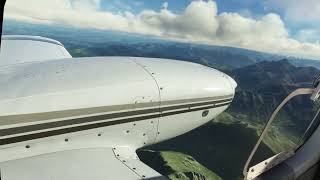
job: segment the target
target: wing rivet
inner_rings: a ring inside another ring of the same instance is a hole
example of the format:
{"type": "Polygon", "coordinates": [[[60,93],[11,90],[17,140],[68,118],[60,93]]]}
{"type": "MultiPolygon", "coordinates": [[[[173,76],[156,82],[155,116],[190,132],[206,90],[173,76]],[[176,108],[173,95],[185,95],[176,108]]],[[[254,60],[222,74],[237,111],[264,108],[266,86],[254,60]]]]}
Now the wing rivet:
{"type": "Polygon", "coordinates": [[[146,136],[145,132],[144,134],[143,132],[143,136],[146,136]]]}
{"type": "Polygon", "coordinates": [[[143,175],[141,176],[144,178],[147,176],[143,175]]]}
{"type": "Polygon", "coordinates": [[[153,124],[153,121],[151,121],[151,124],[153,124]]]}
{"type": "Polygon", "coordinates": [[[131,131],[127,130],[126,133],[129,133],[131,131]]]}
{"type": "Polygon", "coordinates": [[[29,148],[30,148],[30,145],[27,145],[24,147],[29,148]]]}
{"type": "Polygon", "coordinates": [[[160,134],[160,132],[157,133],[160,134]]]}
{"type": "Polygon", "coordinates": [[[68,138],[65,138],[65,142],[68,142],[69,141],[68,138]]]}
{"type": "Polygon", "coordinates": [[[124,159],[122,162],[126,162],[124,159]]]}
{"type": "Polygon", "coordinates": [[[135,126],[137,124],[135,123],[132,125],[135,126]]]}
{"type": "Polygon", "coordinates": [[[251,172],[254,172],[254,169],[251,169],[251,172]]]}
{"type": "Polygon", "coordinates": [[[136,168],[133,168],[133,170],[136,170],[136,168]]]}
{"type": "Polygon", "coordinates": [[[101,133],[99,133],[98,136],[101,136],[101,133]]]}
{"type": "Polygon", "coordinates": [[[118,157],[121,155],[117,154],[118,157]]]}

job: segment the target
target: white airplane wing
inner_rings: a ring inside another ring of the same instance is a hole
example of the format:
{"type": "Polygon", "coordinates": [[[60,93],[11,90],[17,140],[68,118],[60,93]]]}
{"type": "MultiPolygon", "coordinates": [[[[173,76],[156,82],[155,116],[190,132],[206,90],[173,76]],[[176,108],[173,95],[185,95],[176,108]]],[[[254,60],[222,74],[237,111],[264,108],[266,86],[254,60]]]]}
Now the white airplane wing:
{"type": "Polygon", "coordinates": [[[34,61],[44,61],[57,59],[70,58],[72,57],[60,42],[47,38],[35,36],[10,35],[9,35],[5,35],[1,37],[0,66],[4,66],[9,65],[29,62],[34,61]]]}
{"type": "Polygon", "coordinates": [[[22,179],[27,180],[86,180],[90,179],[95,180],[118,179],[160,179],[162,175],[152,169],[140,161],[134,151],[129,152],[127,148],[118,149],[110,148],[89,148],[85,149],[70,150],[42,155],[6,162],[0,164],[1,170],[1,179],[18,180],[22,179]]]}
{"type": "MultiPolygon", "coordinates": [[[[137,179],[154,179],[163,176],[140,161],[134,149],[129,147],[116,147],[115,145],[105,144],[98,142],[93,145],[77,146],[80,144],[89,144],[93,141],[80,137],[78,138],[74,137],[57,144],[53,147],[54,141],[49,140],[45,141],[46,145],[34,144],[27,145],[22,149],[17,146],[1,147],[0,158],[0,180],[87,180],[128,179],[132,180],[137,179]],[[70,147],[63,146],[70,143],[70,147]]],[[[2,43],[0,57],[0,66],[2,70],[0,74],[5,72],[13,75],[17,73],[6,70],[12,68],[35,63],[39,63],[39,61],[50,61],[58,59],[62,59],[71,58],[71,56],[60,42],[47,38],[32,36],[2,36],[2,43]]],[[[49,84],[55,84],[53,79],[47,78],[47,80],[38,82],[37,84],[44,82],[51,82],[43,87],[53,90],[49,84]]],[[[38,76],[45,78],[50,68],[47,66],[48,69],[42,71],[47,73],[38,76]]],[[[31,72],[37,71],[44,68],[35,67],[31,72]]],[[[3,96],[3,90],[0,99],[0,104],[4,101],[3,96]]],[[[33,79],[27,84],[32,84],[37,81],[33,79]]],[[[26,93],[29,91],[25,88],[21,92],[26,93]]],[[[11,86],[7,84],[2,88],[8,88],[11,86]]],[[[15,103],[16,108],[12,109],[19,110],[17,103],[15,103]]],[[[44,108],[49,109],[48,103],[44,108]]],[[[23,69],[20,73],[27,73],[23,69]]],[[[13,124],[13,118],[9,121],[13,124]]],[[[0,143],[4,141],[0,137],[0,143]]],[[[6,84],[7,80],[1,81],[6,84]]],[[[5,127],[1,125],[0,130],[5,127]]],[[[41,93],[45,92],[42,88],[41,93]]],[[[13,88],[17,90],[21,88],[13,88]]],[[[41,101],[45,100],[41,97],[41,101]]],[[[2,117],[3,111],[0,115],[2,117]]],[[[27,116],[20,116],[24,118],[27,116]]]]}
{"type": "Polygon", "coordinates": [[[236,84],[230,77],[219,71],[197,64],[173,60],[129,57],[101,57],[72,59],[70,55],[60,43],[53,40],[37,37],[11,36],[2,38],[0,65],[0,180],[77,180],[160,179],[164,179],[160,174],[140,161],[135,151],[140,148],[175,137],[191,130],[211,120],[226,109],[230,104],[234,95],[236,84]]]}

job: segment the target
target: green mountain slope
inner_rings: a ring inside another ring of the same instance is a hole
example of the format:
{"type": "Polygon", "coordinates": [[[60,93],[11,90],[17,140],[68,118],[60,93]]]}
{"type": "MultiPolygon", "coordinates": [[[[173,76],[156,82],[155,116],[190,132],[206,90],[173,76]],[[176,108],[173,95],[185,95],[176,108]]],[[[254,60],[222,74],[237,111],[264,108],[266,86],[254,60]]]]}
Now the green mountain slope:
{"type": "Polygon", "coordinates": [[[162,174],[165,175],[171,179],[176,180],[186,180],[191,179],[200,180],[204,180],[208,179],[213,180],[222,180],[220,177],[202,165],[198,162],[192,157],[188,155],[179,152],[169,151],[143,151],[143,150],[138,153],[142,160],[152,167],[156,169],[160,166],[163,168],[157,170],[162,174]]]}
{"type": "MultiPolygon", "coordinates": [[[[241,179],[242,175],[242,169],[246,159],[247,158],[252,147],[258,138],[255,130],[240,122],[230,124],[226,124],[217,122],[211,122],[190,132],[178,137],[146,148],[144,149],[151,149],[155,151],[160,151],[160,156],[164,159],[169,157],[162,157],[161,152],[171,151],[178,152],[189,155],[195,159],[201,164],[225,180],[230,180],[241,179]]],[[[159,163],[159,159],[145,158],[141,158],[141,154],[139,154],[141,159],[149,159],[153,162],[145,162],[149,165],[154,164],[152,167],[165,175],[173,174],[163,171],[165,163],[159,163]]],[[[262,157],[273,154],[272,150],[263,144],[261,153],[259,152],[258,156],[262,157]]],[[[200,168],[199,170],[191,169],[189,170],[198,174],[206,174],[200,168]]],[[[176,169],[175,173],[182,173],[179,169],[172,165],[172,169],[176,169]]],[[[176,160],[168,160],[172,162],[176,160]]]]}

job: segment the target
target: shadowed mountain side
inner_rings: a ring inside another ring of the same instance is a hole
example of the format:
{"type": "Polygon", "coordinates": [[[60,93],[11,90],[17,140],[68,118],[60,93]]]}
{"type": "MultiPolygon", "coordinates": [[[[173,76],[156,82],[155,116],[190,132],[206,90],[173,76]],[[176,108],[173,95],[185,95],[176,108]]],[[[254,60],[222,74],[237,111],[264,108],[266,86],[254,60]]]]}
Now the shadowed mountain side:
{"type": "MultiPolygon", "coordinates": [[[[313,67],[295,67],[286,60],[279,61],[266,61],[227,72],[230,75],[235,79],[238,85],[236,92],[235,98],[228,111],[235,116],[246,115],[249,120],[257,122],[258,121],[265,122],[276,107],[286,96],[294,90],[300,87],[311,87],[313,80],[320,72],[319,70],[313,67]]],[[[285,107],[285,111],[290,118],[297,119],[293,122],[303,129],[306,125],[306,121],[313,117],[313,103],[305,96],[296,98],[285,107]],[[299,112],[295,111],[299,108],[299,112]]]]}
{"type": "Polygon", "coordinates": [[[292,65],[288,60],[284,59],[280,61],[265,61],[248,66],[227,72],[234,77],[238,84],[237,90],[250,90],[256,92],[264,92],[267,90],[271,90],[276,87],[279,87],[276,89],[272,92],[279,90],[289,90],[298,87],[308,85],[307,83],[311,84],[315,76],[319,74],[320,72],[319,70],[313,67],[297,67],[292,65]]]}
{"type": "MultiPolygon", "coordinates": [[[[167,141],[145,148],[143,149],[150,149],[158,151],[174,151],[183,153],[191,156],[200,163],[221,177],[226,180],[234,180],[241,177],[243,167],[251,149],[258,138],[255,129],[247,128],[245,124],[237,123],[232,124],[214,123],[211,122],[183,135],[167,141]]],[[[147,164],[160,172],[166,175],[171,172],[166,169],[163,165],[163,161],[158,161],[157,159],[147,158],[148,160],[147,164]]],[[[273,155],[272,151],[267,146],[263,144],[260,151],[257,156],[273,155]]],[[[141,159],[147,159],[143,156],[148,156],[146,152],[142,153],[139,153],[141,159]]]]}

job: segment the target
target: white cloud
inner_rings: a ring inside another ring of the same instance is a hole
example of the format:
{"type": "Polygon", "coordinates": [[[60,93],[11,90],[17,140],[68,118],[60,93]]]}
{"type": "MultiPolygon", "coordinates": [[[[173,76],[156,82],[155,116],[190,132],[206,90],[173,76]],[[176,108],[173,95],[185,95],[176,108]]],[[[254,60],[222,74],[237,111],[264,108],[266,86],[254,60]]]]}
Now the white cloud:
{"type": "Polygon", "coordinates": [[[303,29],[299,31],[297,37],[300,41],[305,42],[319,42],[320,40],[320,30],[318,29],[303,29]]]}
{"type": "Polygon", "coordinates": [[[308,1],[300,0],[268,0],[270,5],[272,6],[274,4],[283,9],[285,13],[286,18],[290,20],[298,22],[319,23],[320,21],[320,1],[318,0],[306,0],[308,1]]]}
{"type": "Polygon", "coordinates": [[[27,0],[11,0],[7,2],[5,9],[5,18],[32,22],[36,23],[59,24],[64,24],[82,28],[91,28],[148,34],[181,41],[185,41],[224,45],[251,49],[276,53],[320,59],[320,45],[316,43],[312,43],[300,42],[290,37],[286,28],[279,15],[270,13],[258,19],[253,19],[248,17],[244,17],[237,13],[227,13],[217,14],[217,4],[213,1],[192,1],[181,14],[174,13],[168,9],[169,3],[164,3],[160,11],[148,10],[144,10],[137,14],[133,14],[129,11],[117,14],[110,12],[99,10],[100,0],[27,0]],[[90,11],[84,13],[83,10],[90,11]]]}
{"type": "Polygon", "coordinates": [[[302,22],[306,21],[318,23],[320,22],[320,1],[318,0],[310,0],[306,1],[296,0],[292,1],[292,0],[286,5],[288,5],[286,13],[287,13],[288,17],[289,17],[302,22]]]}
{"type": "Polygon", "coordinates": [[[100,6],[100,0],[71,0],[71,4],[74,9],[81,11],[98,11],[100,6]]]}

